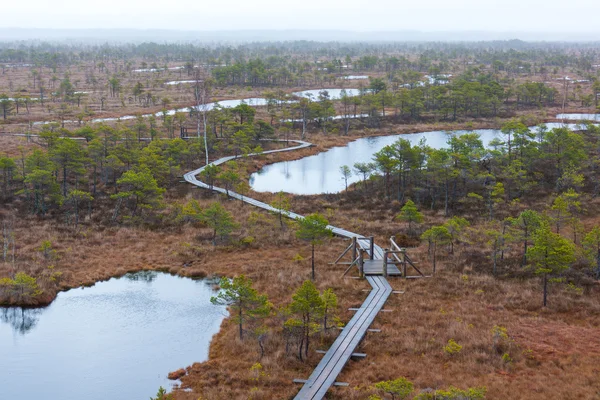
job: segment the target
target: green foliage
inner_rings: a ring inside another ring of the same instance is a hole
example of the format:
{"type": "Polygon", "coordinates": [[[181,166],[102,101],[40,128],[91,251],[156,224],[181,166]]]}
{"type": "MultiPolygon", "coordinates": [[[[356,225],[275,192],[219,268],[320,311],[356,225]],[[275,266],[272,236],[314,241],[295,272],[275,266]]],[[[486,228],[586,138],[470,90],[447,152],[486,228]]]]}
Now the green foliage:
{"type": "Polygon", "coordinates": [[[297,237],[302,240],[308,241],[312,244],[320,244],[324,238],[332,236],[333,232],[328,227],[329,222],[325,217],[318,213],[314,213],[303,218],[298,221],[298,228],[296,232],[297,237]]]}
{"type": "Polygon", "coordinates": [[[521,241],[523,245],[522,265],[525,265],[527,261],[527,254],[528,246],[535,232],[542,226],[543,220],[542,216],[537,212],[533,210],[526,210],[521,212],[517,218],[509,218],[508,222],[518,231],[510,237],[515,241],[521,241]]]}
{"type": "Polygon", "coordinates": [[[168,394],[166,390],[161,386],[158,391],[156,397],[150,397],[150,400],[172,400],[174,399],[173,394],[168,394]]]}
{"type": "Polygon", "coordinates": [[[213,203],[207,208],[200,213],[200,220],[213,230],[212,241],[215,246],[217,237],[226,238],[231,232],[240,226],[234,221],[232,213],[228,212],[219,202],[213,203]]]}
{"type": "Polygon", "coordinates": [[[583,247],[586,255],[590,262],[594,264],[596,269],[596,279],[600,279],[600,227],[594,226],[586,235],[583,241],[583,247]]]}
{"type": "Polygon", "coordinates": [[[130,207],[133,215],[139,210],[145,209],[150,210],[157,209],[163,206],[163,196],[165,189],[159,187],[157,182],[148,169],[142,169],[138,171],[132,170],[125,172],[117,182],[122,191],[110,197],[114,199],[122,199],[130,201],[131,205],[130,207]]]}
{"type": "Polygon", "coordinates": [[[224,184],[226,191],[227,196],[229,196],[229,192],[234,185],[240,180],[240,178],[239,174],[232,170],[228,170],[221,172],[217,177],[217,179],[221,181],[224,184]]]}
{"type": "Polygon", "coordinates": [[[292,316],[286,323],[296,326],[302,331],[301,338],[299,342],[299,349],[298,356],[302,361],[302,352],[304,348],[304,355],[308,357],[308,352],[311,336],[319,331],[320,325],[319,323],[323,315],[324,304],[321,295],[312,281],[307,280],[302,285],[294,294],[288,308],[292,316]]]}
{"type": "Polygon", "coordinates": [[[239,335],[241,341],[244,337],[244,331],[247,330],[248,326],[256,323],[256,321],[265,318],[270,315],[273,306],[268,300],[267,296],[259,294],[252,286],[252,280],[242,275],[231,279],[226,278],[222,278],[220,282],[220,291],[218,295],[211,298],[212,303],[218,305],[226,305],[230,307],[232,311],[232,317],[239,327],[239,335]]]}
{"type": "Polygon", "coordinates": [[[578,287],[573,283],[571,282],[566,285],[566,290],[577,295],[582,295],[583,293],[583,288],[578,287]]]}
{"type": "Polygon", "coordinates": [[[482,400],[486,398],[485,396],[487,391],[485,387],[477,388],[469,388],[465,390],[462,390],[451,386],[448,390],[436,390],[432,392],[421,393],[414,397],[413,400],[482,400]]]}
{"type": "Polygon", "coordinates": [[[575,261],[575,245],[571,242],[558,234],[552,232],[546,223],[534,233],[533,246],[528,249],[527,254],[529,261],[535,268],[535,273],[543,276],[544,295],[543,300],[543,305],[547,306],[547,285],[548,275],[558,274],[569,268],[571,264],[575,261]]]}
{"type": "Polygon", "coordinates": [[[328,226],[329,222],[325,217],[317,213],[315,213],[298,220],[298,228],[296,231],[296,237],[311,243],[312,251],[311,261],[312,267],[312,279],[315,280],[315,270],[314,249],[315,245],[320,244],[324,239],[333,235],[332,230],[328,226]]]}
{"type": "Polygon", "coordinates": [[[401,377],[394,380],[378,382],[374,386],[376,389],[381,391],[392,396],[392,399],[396,399],[402,400],[408,398],[413,391],[414,387],[413,383],[403,377],[401,377]]]}
{"type": "Polygon", "coordinates": [[[277,211],[272,212],[277,216],[281,227],[283,230],[284,226],[283,216],[289,211],[291,206],[290,203],[290,199],[283,191],[279,191],[275,196],[275,200],[269,205],[277,211]]]}
{"type": "Polygon", "coordinates": [[[449,339],[447,344],[443,349],[445,354],[452,355],[458,354],[462,350],[463,346],[459,345],[454,339],[449,339]]]}
{"type": "Polygon", "coordinates": [[[255,363],[251,366],[250,371],[252,376],[252,380],[253,380],[258,383],[260,381],[267,375],[265,371],[264,372],[264,367],[261,363],[257,362],[258,363],[255,363]]]}
{"type": "Polygon", "coordinates": [[[329,288],[324,291],[321,296],[322,306],[321,312],[323,317],[323,332],[330,328],[327,321],[335,318],[335,312],[338,306],[338,300],[336,295],[333,290],[334,289],[329,288]]]}
{"type": "Polygon", "coordinates": [[[575,247],[573,243],[558,234],[551,232],[548,226],[544,225],[534,233],[533,245],[528,251],[528,257],[530,261],[536,268],[536,273],[541,274],[557,274],[569,268],[571,263],[575,262],[575,247]]]}
{"type": "Polygon", "coordinates": [[[201,178],[208,184],[211,190],[213,186],[215,181],[219,175],[220,174],[220,170],[218,166],[212,164],[208,164],[203,170],[200,174],[201,178]]]}
{"type": "Polygon", "coordinates": [[[348,179],[352,176],[352,172],[350,168],[346,165],[344,165],[340,167],[340,174],[342,175],[342,179],[344,179],[345,185],[345,189],[347,192],[348,188],[348,179]]]}
{"type": "Polygon", "coordinates": [[[452,243],[452,236],[446,226],[441,225],[439,226],[434,226],[424,232],[421,236],[421,240],[427,240],[429,244],[429,250],[432,255],[433,263],[433,271],[435,274],[436,268],[436,258],[438,246],[446,244],[452,243]]]}
{"type": "Polygon", "coordinates": [[[181,210],[181,217],[184,221],[201,222],[202,220],[202,213],[203,211],[198,201],[192,198],[191,200],[185,203],[181,210]]]}
{"type": "Polygon", "coordinates": [[[42,241],[41,245],[37,249],[37,251],[41,253],[42,257],[47,261],[53,260],[57,258],[57,253],[55,249],[54,249],[51,241],[49,240],[44,240],[46,241],[42,241]]]}
{"type": "Polygon", "coordinates": [[[395,218],[409,223],[409,230],[408,228],[409,233],[412,233],[412,224],[418,224],[422,223],[424,219],[422,213],[419,212],[418,209],[413,201],[409,199],[401,209],[400,214],[395,218]]]}
{"type": "Polygon", "coordinates": [[[30,301],[41,294],[42,290],[38,287],[37,279],[23,272],[17,272],[13,279],[7,278],[0,278],[0,303],[3,297],[16,297],[17,303],[26,303],[30,301]]]}

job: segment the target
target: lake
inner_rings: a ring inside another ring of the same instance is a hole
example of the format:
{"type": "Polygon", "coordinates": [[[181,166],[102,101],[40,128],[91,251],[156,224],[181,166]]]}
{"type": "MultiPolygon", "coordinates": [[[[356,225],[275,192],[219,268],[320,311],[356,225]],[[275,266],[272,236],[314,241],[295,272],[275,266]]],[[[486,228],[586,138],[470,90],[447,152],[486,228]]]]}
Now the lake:
{"type": "Polygon", "coordinates": [[[156,272],[140,272],[98,283],[92,287],[74,289],[59,293],[55,301],[47,307],[34,309],[0,308],[0,385],[4,399],[41,399],[48,398],[66,400],[146,399],[155,395],[159,387],[171,388],[172,384],[167,378],[168,372],[207,360],[210,341],[219,328],[227,312],[225,307],[212,305],[209,298],[215,294],[210,280],[194,280],[156,272]]]}
{"type": "MultiPolygon", "coordinates": [[[[303,195],[313,195],[325,193],[337,193],[345,190],[345,183],[340,172],[340,167],[347,164],[351,169],[356,162],[372,162],[373,155],[384,147],[393,143],[400,138],[406,139],[416,146],[423,138],[428,145],[434,148],[445,148],[450,134],[461,135],[468,132],[474,132],[479,134],[485,147],[492,139],[503,136],[499,130],[487,129],[481,129],[472,131],[436,131],[407,134],[363,138],[350,142],[345,146],[333,148],[318,154],[293,161],[281,162],[265,166],[260,170],[250,176],[249,182],[252,189],[258,192],[277,192],[281,190],[288,193],[303,195]]],[[[348,184],[360,181],[363,176],[353,175],[348,179],[348,184]]],[[[545,125],[550,129],[564,125],[557,123],[550,123],[545,125]]],[[[566,124],[576,130],[577,124],[566,124]]]]}

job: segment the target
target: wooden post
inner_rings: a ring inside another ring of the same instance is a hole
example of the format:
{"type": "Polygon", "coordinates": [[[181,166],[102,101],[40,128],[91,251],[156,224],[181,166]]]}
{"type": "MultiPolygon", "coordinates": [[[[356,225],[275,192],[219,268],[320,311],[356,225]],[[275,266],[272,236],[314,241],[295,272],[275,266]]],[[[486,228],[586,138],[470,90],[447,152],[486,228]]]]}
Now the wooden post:
{"type": "Polygon", "coordinates": [[[383,275],[384,277],[388,277],[388,254],[387,249],[384,249],[383,260],[383,275]]]}
{"type": "Polygon", "coordinates": [[[360,278],[364,278],[364,262],[363,253],[362,249],[360,250],[359,251],[359,262],[358,260],[359,266],[359,274],[360,278]]]}
{"type": "Polygon", "coordinates": [[[352,239],[352,262],[354,262],[357,258],[357,239],[358,238],[354,237],[352,239]]]}
{"type": "Polygon", "coordinates": [[[372,236],[368,239],[370,239],[370,259],[373,260],[374,258],[374,237],[372,236]]]}
{"type": "Polygon", "coordinates": [[[407,276],[407,270],[406,255],[406,251],[405,247],[400,249],[401,253],[401,257],[403,270],[403,277],[406,278],[407,276]]]}

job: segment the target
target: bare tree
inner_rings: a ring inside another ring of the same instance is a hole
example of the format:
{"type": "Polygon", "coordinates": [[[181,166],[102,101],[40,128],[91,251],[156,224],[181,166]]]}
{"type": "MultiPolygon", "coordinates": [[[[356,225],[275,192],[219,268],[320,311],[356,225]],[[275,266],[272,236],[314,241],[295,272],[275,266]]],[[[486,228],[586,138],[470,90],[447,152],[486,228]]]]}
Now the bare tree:
{"type": "Polygon", "coordinates": [[[209,159],[207,137],[207,118],[206,114],[209,108],[210,90],[210,83],[205,79],[201,79],[201,72],[199,68],[195,70],[195,92],[197,116],[197,136],[200,140],[200,133],[201,119],[202,121],[206,165],[209,165],[209,159]]]}

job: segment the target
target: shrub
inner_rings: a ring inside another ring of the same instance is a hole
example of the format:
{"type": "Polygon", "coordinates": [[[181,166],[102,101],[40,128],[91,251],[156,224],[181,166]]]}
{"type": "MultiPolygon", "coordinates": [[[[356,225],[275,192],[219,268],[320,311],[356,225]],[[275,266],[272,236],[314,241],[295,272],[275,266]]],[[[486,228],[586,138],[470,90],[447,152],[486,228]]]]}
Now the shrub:
{"type": "Polygon", "coordinates": [[[451,339],[449,339],[447,344],[448,345],[444,346],[444,351],[446,354],[453,355],[458,353],[462,350],[463,346],[459,345],[455,340],[451,339]]]}
{"type": "Polygon", "coordinates": [[[485,387],[477,388],[469,388],[465,390],[462,390],[451,386],[448,390],[437,390],[419,394],[412,399],[415,400],[480,400],[485,399],[486,389],[485,387]]]}
{"type": "Polygon", "coordinates": [[[379,390],[391,395],[393,400],[397,398],[401,400],[406,398],[412,393],[414,388],[413,383],[409,381],[403,377],[393,380],[387,381],[383,381],[375,384],[374,387],[379,390]]]}

